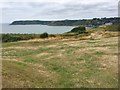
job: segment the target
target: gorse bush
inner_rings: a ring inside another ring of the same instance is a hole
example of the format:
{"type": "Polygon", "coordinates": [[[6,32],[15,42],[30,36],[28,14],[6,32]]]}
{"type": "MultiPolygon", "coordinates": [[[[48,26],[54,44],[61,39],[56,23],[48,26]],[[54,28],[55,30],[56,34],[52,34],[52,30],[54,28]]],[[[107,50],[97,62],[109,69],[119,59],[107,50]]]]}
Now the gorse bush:
{"type": "Polygon", "coordinates": [[[2,38],[2,42],[11,42],[23,40],[27,40],[37,38],[39,38],[40,34],[1,34],[2,38]]]}
{"type": "Polygon", "coordinates": [[[73,32],[81,34],[86,32],[86,28],[84,26],[81,26],[73,28],[70,32],[73,32]]]}
{"type": "Polygon", "coordinates": [[[40,38],[47,38],[48,37],[48,33],[46,32],[42,34],[41,33],[40,38]]]}
{"type": "Polygon", "coordinates": [[[48,36],[48,34],[46,33],[42,33],[44,34],[0,34],[1,36],[2,42],[11,42],[23,40],[27,40],[37,38],[47,38],[48,36]]]}
{"type": "Polygon", "coordinates": [[[3,34],[2,37],[2,41],[5,42],[11,42],[21,40],[23,39],[19,36],[17,36],[10,34],[3,34]]]}

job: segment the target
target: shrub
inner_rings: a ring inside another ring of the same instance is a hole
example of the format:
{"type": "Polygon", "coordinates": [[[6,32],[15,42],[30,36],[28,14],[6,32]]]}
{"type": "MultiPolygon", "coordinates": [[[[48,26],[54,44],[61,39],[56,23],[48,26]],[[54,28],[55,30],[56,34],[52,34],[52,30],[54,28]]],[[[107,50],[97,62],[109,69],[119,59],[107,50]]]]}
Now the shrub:
{"type": "Polygon", "coordinates": [[[56,35],[52,34],[50,34],[49,37],[54,37],[55,39],[56,35]]]}
{"type": "Polygon", "coordinates": [[[22,40],[23,39],[19,36],[17,36],[10,34],[3,34],[2,37],[2,41],[5,42],[10,42],[22,40]]]}
{"type": "Polygon", "coordinates": [[[110,25],[106,26],[106,30],[109,31],[120,31],[120,24],[112,24],[114,25],[110,25]]]}
{"type": "Polygon", "coordinates": [[[76,32],[81,34],[86,32],[86,28],[84,26],[81,26],[73,28],[70,32],[76,32]]]}
{"type": "Polygon", "coordinates": [[[41,37],[40,36],[40,34],[1,34],[2,40],[2,42],[11,42],[23,40],[27,40],[37,38],[41,37]]]}
{"type": "Polygon", "coordinates": [[[48,33],[46,32],[42,34],[41,33],[40,38],[47,38],[48,37],[48,33]]]}

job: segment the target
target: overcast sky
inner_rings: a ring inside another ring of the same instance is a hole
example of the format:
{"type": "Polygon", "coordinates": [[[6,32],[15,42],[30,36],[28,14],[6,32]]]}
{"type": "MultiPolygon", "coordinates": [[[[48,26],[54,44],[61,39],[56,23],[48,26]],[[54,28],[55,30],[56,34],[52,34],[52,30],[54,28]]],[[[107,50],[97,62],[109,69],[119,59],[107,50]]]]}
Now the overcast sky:
{"type": "Polygon", "coordinates": [[[0,3],[0,9],[2,9],[2,21],[5,22],[9,23],[15,20],[55,20],[72,19],[82,19],[98,17],[117,17],[118,15],[118,1],[120,0],[19,0],[19,3],[18,0],[1,0],[0,3]]]}

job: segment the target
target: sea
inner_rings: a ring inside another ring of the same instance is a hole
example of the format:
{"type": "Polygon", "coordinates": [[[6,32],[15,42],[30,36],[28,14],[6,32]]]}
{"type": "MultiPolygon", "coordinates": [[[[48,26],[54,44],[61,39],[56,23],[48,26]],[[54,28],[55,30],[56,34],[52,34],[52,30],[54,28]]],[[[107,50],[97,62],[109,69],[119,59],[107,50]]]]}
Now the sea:
{"type": "Polygon", "coordinates": [[[74,26],[55,26],[41,25],[10,25],[7,23],[3,23],[5,24],[1,24],[2,28],[2,30],[0,30],[0,33],[5,33],[3,34],[10,33],[19,34],[17,33],[22,34],[40,34],[46,32],[49,34],[62,34],[66,32],[71,31],[72,28],[73,30],[74,26]]]}

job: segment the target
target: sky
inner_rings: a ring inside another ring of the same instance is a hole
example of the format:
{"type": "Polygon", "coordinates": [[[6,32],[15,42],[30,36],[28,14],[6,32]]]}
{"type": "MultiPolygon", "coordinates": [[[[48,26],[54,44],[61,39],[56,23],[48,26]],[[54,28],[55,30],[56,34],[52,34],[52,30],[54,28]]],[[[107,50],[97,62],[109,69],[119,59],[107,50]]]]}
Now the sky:
{"type": "Polygon", "coordinates": [[[10,23],[16,20],[60,20],[69,19],[73,20],[78,19],[89,19],[94,18],[111,17],[117,17],[118,15],[118,4],[119,0],[0,0],[0,22],[2,18],[2,22],[5,23],[10,23]]]}

